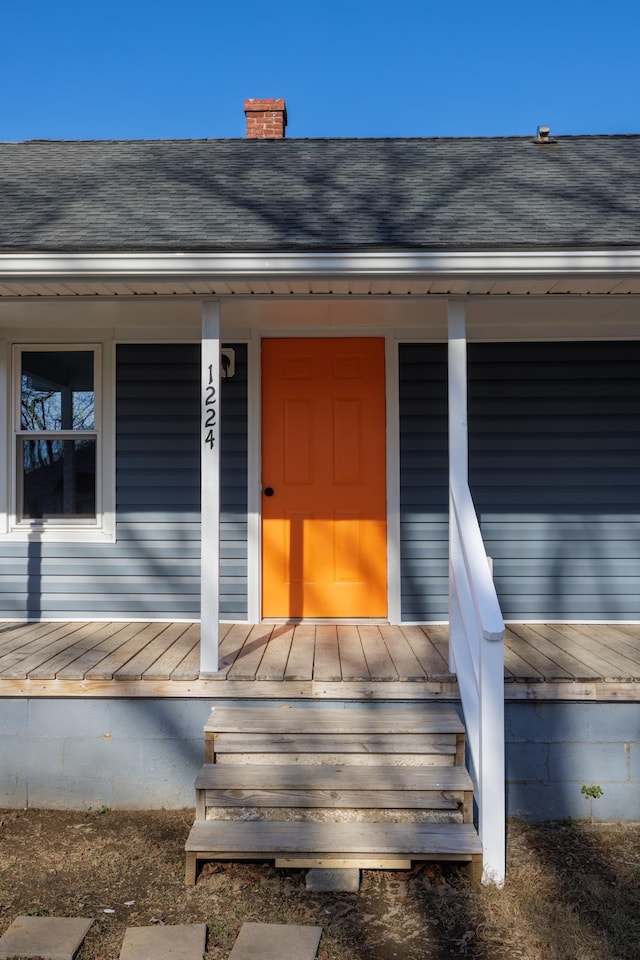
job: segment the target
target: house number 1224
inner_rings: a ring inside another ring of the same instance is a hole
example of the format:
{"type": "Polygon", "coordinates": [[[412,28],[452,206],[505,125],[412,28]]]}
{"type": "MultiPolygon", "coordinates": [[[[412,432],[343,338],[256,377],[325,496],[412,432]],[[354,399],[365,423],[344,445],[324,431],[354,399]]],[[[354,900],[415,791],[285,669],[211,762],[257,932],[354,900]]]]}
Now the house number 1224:
{"type": "Polygon", "coordinates": [[[216,390],[213,384],[213,365],[210,364],[208,368],[209,372],[209,379],[208,383],[205,387],[205,399],[204,404],[205,410],[203,430],[204,430],[204,442],[212,450],[215,445],[216,415],[216,390]]]}

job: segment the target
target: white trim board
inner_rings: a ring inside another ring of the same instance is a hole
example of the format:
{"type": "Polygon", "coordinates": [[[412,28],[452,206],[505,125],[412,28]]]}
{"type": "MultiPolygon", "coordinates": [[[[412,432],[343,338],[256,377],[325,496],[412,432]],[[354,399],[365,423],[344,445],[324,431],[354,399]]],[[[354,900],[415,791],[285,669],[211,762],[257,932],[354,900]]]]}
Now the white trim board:
{"type": "Polygon", "coordinates": [[[501,251],[468,251],[338,252],[304,253],[291,252],[257,253],[186,253],[164,252],[66,253],[7,253],[0,255],[0,280],[9,284],[12,280],[65,279],[169,278],[282,277],[362,277],[382,275],[391,277],[460,276],[494,276],[498,279],[516,275],[566,276],[634,274],[640,272],[640,250],[619,249],[538,251],[517,250],[501,251]]]}

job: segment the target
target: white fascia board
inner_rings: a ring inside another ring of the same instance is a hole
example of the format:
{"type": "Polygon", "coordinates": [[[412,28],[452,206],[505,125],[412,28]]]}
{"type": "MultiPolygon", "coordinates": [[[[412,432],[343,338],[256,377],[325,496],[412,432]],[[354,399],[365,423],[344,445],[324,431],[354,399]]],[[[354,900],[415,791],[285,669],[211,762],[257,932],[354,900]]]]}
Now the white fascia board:
{"type": "Polygon", "coordinates": [[[255,277],[353,277],[378,275],[404,277],[432,275],[442,277],[482,276],[505,277],[536,275],[540,276],[625,275],[640,273],[640,250],[619,249],[595,251],[529,251],[441,252],[281,253],[271,254],[247,253],[80,253],[75,254],[17,253],[0,254],[0,281],[70,279],[76,280],[141,278],[255,277]]]}

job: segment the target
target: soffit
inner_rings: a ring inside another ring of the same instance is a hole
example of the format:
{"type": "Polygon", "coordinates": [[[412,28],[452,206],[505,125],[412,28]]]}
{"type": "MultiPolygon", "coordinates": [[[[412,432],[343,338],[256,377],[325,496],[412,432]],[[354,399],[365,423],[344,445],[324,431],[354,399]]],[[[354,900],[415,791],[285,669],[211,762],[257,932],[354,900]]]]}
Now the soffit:
{"type": "Polygon", "coordinates": [[[409,278],[402,280],[391,278],[313,278],[279,279],[201,278],[192,280],[134,278],[120,279],[71,279],[65,280],[39,279],[0,281],[0,299],[85,298],[184,298],[251,297],[280,298],[341,296],[382,298],[389,297],[513,296],[525,297],[540,296],[620,296],[640,294],[640,276],[591,277],[554,276],[517,278],[487,277],[450,280],[435,278],[409,278]]]}

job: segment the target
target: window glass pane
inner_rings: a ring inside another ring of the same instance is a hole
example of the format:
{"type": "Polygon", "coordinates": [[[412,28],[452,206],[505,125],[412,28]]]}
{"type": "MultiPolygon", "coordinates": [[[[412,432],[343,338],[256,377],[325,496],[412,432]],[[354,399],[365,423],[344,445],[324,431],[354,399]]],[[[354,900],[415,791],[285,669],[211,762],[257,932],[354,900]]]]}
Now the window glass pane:
{"type": "Polygon", "coordinates": [[[21,429],[33,431],[76,430],[94,430],[94,351],[30,351],[22,353],[21,390],[21,429]]]}
{"type": "Polygon", "coordinates": [[[96,480],[96,440],[91,438],[73,439],[22,439],[22,519],[96,518],[95,498],[96,480]]]}

